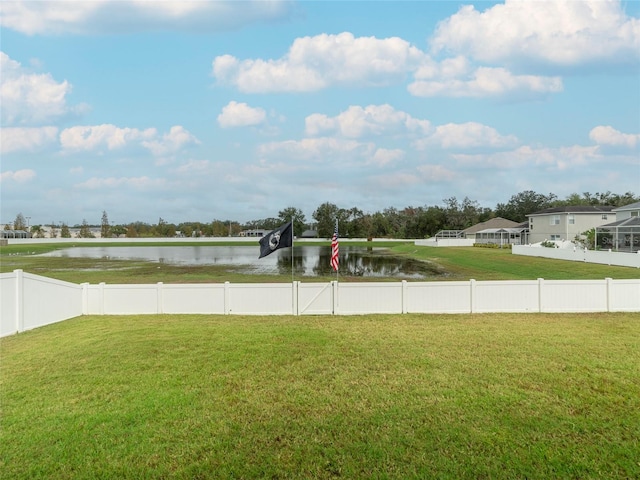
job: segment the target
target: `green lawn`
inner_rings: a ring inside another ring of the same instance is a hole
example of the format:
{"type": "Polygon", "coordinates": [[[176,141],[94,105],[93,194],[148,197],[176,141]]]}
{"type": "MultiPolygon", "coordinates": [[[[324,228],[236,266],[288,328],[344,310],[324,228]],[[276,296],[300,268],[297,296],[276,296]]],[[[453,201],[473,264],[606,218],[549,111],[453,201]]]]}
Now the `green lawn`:
{"type": "Polygon", "coordinates": [[[4,479],[217,478],[308,478],[593,479],[640,479],[640,313],[621,314],[509,315],[378,315],[349,317],[157,316],[93,316],[81,317],[0,340],[1,382],[0,476],[4,479]]]}
{"type": "MultiPolygon", "coordinates": [[[[27,272],[76,283],[88,282],[94,284],[104,282],[112,284],[121,283],[216,283],[228,281],[233,283],[248,282],[291,282],[291,272],[281,275],[250,274],[231,266],[219,265],[185,266],[136,261],[105,259],[39,257],[35,254],[58,248],[69,248],[64,244],[43,245],[19,245],[0,248],[0,272],[9,272],[16,269],[22,269],[27,272]]],[[[392,242],[376,242],[375,247],[386,247],[388,255],[408,256],[429,264],[432,270],[440,272],[425,280],[429,281],[456,280],[512,280],[544,278],[550,280],[579,279],[603,279],[607,277],[617,279],[640,278],[640,272],[637,268],[621,267],[513,255],[509,250],[467,247],[457,248],[417,247],[411,242],[404,243],[392,242]]],[[[398,278],[375,278],[351,277],[341,274],[339,280],[344,282],[363,281],[381,281],[398,280],[398,278]]],[[[302,281],[332,281],[336,276],[316,277],[305,277],[296,275],[294,279],[302,281]]],[[[365,242],[360,245],[371,246],[365,242]]]]}

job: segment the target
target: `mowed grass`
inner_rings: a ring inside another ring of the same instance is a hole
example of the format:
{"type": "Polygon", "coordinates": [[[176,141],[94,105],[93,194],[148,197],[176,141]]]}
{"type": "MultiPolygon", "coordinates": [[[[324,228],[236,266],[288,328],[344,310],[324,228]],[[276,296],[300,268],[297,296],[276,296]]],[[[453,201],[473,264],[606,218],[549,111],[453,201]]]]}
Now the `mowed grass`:
{"type": "Polygon", "coordinates": [[[1,382],[0,476],[4,479],[193,478],[324,478],[577,479],[640,478],[640,313],[608,314],[393,315],[292,317],[208,316],[85,316],[0,340],[1,382]]]}

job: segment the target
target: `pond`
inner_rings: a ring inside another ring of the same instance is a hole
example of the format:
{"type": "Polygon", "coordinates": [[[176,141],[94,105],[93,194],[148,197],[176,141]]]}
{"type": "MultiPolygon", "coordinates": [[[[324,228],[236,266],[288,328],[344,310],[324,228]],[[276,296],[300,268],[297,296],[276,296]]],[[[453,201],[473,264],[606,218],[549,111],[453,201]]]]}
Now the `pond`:
{"type": "MultiPolygon", "coordinates": [[[[258,259],[259,250],[257,246],[242,246],[151,246],[137,247],[133,246],[83,247],[66,248],[42,254],[42,256],[76,258],[106,258],[118,260],[146,261],[178,265],[213,265],[228,266],[232,269],[247,273],[284,275],[291,273],[292,264],[296,275],[308,277],[330,275],[334,274],[330,266],[330,246],[296,246],[292,249],[281,249],[262,259],[258,259]]],[[[340,245],[340,275],[370,277],[383,277],[417,279],[439,275],[432,265],[409,258],[390,255],[386,248],[360,247],[340,245]]]]}

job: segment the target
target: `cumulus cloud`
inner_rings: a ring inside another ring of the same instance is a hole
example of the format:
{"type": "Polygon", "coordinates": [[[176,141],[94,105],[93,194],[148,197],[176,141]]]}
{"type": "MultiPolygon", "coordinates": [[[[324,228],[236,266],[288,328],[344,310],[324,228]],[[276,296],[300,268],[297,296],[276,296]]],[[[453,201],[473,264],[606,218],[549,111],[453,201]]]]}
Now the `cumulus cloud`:
{"type": "MultiPolygon", "coordinates": [[[[554,77],[530,75],[515,75],[504,68],[479,67],[469,75],[462,78],[452,76],[447,74],[433,78],[433,72],[420,71],[415,75],[416,80],[408,86],[408,91],[415,96],[424,97],[444,96],[455,97],[501,97],[505,96],[520,97],[530,97],[536,95],[545,95],[551,93],[558,93],[564,89],[561,77],[554,77]]],[[[459,74],[464,72],[459,70],[459,74]]]]}
{"type": "Polygon", "coordinates": [[[6,0],[1,3],[0,26],[30,35],[93,34],[132,33],[150,31],[216,32],[233,30],[252,23],[281,21],[290,17],[294,7],[290,0],[249,0],[241,2],[233,1],[169,0],[153,1],[121,0],[23,1],[6,0]]]}
{"type": "Polygon", "coordinates": [[[145,176],[140,177],[107,177],[105,178],[93,177],[84,182],[74,185],[79,188],[93,190],[102,189],[125,188],[140,190],[161,188],[166,184],[166,180],[158,178],[156,179],[145,176]]]}
{"type": "Polygon", "coordinates": [[[57,143],[58,127],[7,127],[0,129],[0,153],[4,154],[21,151],[36,151],[57,143]]]}
{"type": "Polygon", "coordinates": [[[0,52],[0,86],[1,120],[3,125],[42,125],[69,115],[81,113],[87,109],[86,105],[72,106],[67,105],[67,98],[71,91],[72,87],[67,81],[57,82],[49,73],[34,73],[23,67],[20,62],[13,60],[5,52],[0,52]]]}
{"type": "Polygon", "coordinates": [[[106,148],[111,151],[125,146],[135,141],[147,140],[153,139],[157,134],[156,130],[152,128],[141,130],[134,128],[120,128],[111,124],[104,124],[92,126],[76,126],[69,128],[63,130],[60,135],[60,141],[64,150],[98,150],[106,148]]]}
{"type": "Polygon", "coordinates": [[[559,148],[536,148],[529,146],[522,146],[513,150],[482,154],[455,154],[451,157],[462,165],[472,166],[480,168],[519,169],[533,167],[537,168],[541,167],[552,170],[565,170],[601,162],[604,158],[599,151],[597,146],[588,146],[575,145],[559,148]]]}
{"type": "Polygon", "coordinates": [[[432,182],[443,182],[441,181],[449,182],[455,180],[457,174],[452,170],[441,165],[435,165],[425,164],[417,167],[417,170],[420,174],[422,179],[432,182]]]}
{"type": "Polygon", "coordinates": [[[370,159],[366,163],[380,167],[390,165],[396,163],[404,158],[406,154],[405,150],[399,149],[392,149],[378,148],[370,159]]]}
{"type": "Polygon", "coordinates": [[[622,133],[610,126],[599,126],[592,129],[589,134],[590,139],[600,145],[634,148],[636,145],[640,145],[640,134],[628,134],[622,133]]]}
{"type": "Polygon", "coordinates": [[[429,146],[437,146],[446,149],[464,149],[481,147],[498,148],[513,147],[518,143],[518,139],[512,135],[503,136],[498,131],[491,127],[475,122],[469,122],[461,124],[456,124],[450,123],[436,127],[433,134],[415,143],[416,148],[425,148],[429,146]]]}
{"type": "Polygon", "coordinates": [[[480,12],[471,5],[464,6],[455,14],[440,23],[430,42],[434,51],[459,53],[479,61],[506,64],[535,63],[560,66],[573,66],[605,62],[609,64],[628,64],[637,62],[640,57],[640,19],[629,17],[625,14],[620,1],[586,0],[523,1],[519,0],[506,0],[504,4],[498,4],[480,12]]]}
{"type": "Polygon", "coordinates": [[[115,150],[133,146],[141,146],[151,151],[154,155],[159,156],[174,153],[188,145],[200,143],[195,137],[181,126],[173,126],[168,133],[159,136],[155,127],[142,130],[134,128],[121,128],[111,124],[103,124],[91,126],[76,126],[63,130],[60,135],[60,142],[63,149],[67,151],[92,151],[115,150]]]}
{"type": "Polygon", "coordinates": [[[312,37],[297,38],[284,57],[274,60],[240,60],[230,55],[224,55],[214,58],[211,72],[219,84],[236,86],[241,92],[258,93],[293,91],[305,92],[315,91],[335,85],[356,85],[375,86],[392,84],[402,80],[407,73],[415,69],[424,59],[424,53],[401,38],[395,37],[380,39],[373,37],[354,37],[349,31],[337,35],[323,34],[312,37]]]}
{"type": "Polygon", "coordinates": [[[390,135],[398,134],[402,135],[410,133],[426,134],[430,129],[430,123],[426,120],[417,119],[406,113],[395,109],[387,104],[382,105],[370,105],[366,107],[356,106],[350,106],[347,110],[332,118],[321,114],[315,114],[308,116],[305,120],[305,126],[306,134],[313,136],[334,132],[339,132],[343,137],[358,138],[365,136],[390,135]]]}
{"type": "Polygon", "coordinates": [[[266,113],[263,109],[251,107],[245,103],[240,103],[232,101],[223,108],[221,114],[218,115],[217,119],[219,124],[222,128],[239,127],[258,125],[264,122],[266,118],[266,113]]]}
{"type": "Polygon", "coordinates": [[[15,171],[5,171],[0,174],[0,182],[4,183],[10,181],[18,183],[24,183],[29,181],[36,177],[36,171],[29,169],[22,169],[15,171]]]}
{"type": "Polygon", "coordinates": [[[258,150],[259,155],[264,161],[273,158],[279,159],[283,157],[310,162],[319,162],[336,161],[340,158],[351,158],[355,156],[359,158],[363,158],[367,155],[371,154],[374,150],[373,145],[350,140],[326,137],[320,138],[311,138],[303,139],[299,141],[291,140],[280,142],[271,142],[261,145],[258,150]]]}
{"type": "Polygon", "coordinates": [[[146,140],[142,140],[142,146],[150,150],[154,155],[159,156],[168,155],[176,152],[187,146],[199,144],[202,143],[193,135],[182,126],[172,126],[169,132],[163,135],[160,139],[146,140]]]}

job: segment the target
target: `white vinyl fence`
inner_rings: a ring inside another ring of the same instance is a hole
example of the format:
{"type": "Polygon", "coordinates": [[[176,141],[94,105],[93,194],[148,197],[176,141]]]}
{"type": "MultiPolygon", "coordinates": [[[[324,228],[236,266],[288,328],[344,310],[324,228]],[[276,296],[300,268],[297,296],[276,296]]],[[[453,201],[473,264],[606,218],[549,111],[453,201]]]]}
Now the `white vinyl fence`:
{"type": "Polygon", "coordinates": [[[360,283],[304,283],[300,282],[260,284],[149,284],[139,285],[117,284],[79,285],[47,278],[17,270],[0,275],[0,337],[82,315],[147,314],[190,314],[331,315],[427,313],[558,312],[640,312],[640,279],[618,280],[613,279],[552,281],[542,279],[521,281],[390,282],[360,283]]]}
{"type": "Polygon", "coordinates": [[[607,250],[587,250],[579,248],[551,248],[538,246],[522,245],[514,245],[512,248],[512,254],[518,255],[539,257],[571,261],[630,267],[636,268],[640,268],[640,253],[618,252],[607,250]]]}

